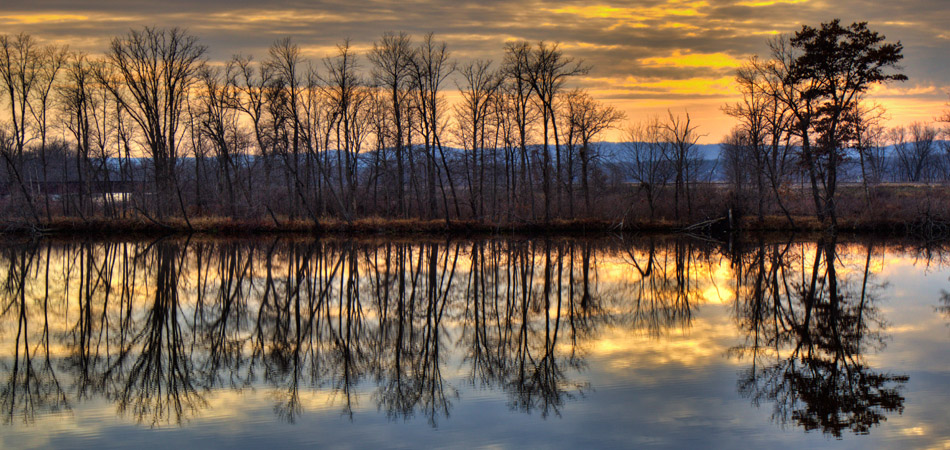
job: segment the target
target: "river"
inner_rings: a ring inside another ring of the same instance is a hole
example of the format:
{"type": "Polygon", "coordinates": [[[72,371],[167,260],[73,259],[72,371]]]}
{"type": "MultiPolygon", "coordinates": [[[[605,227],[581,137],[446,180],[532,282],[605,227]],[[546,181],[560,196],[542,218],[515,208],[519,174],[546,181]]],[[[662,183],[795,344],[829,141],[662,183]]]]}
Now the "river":
{"type": "Polygon", "coordinates": [[[747,238],[735,243],[659,236],[426,238],[172,237],[152,239],[7,238],[0,247],[0,448],[85,448],[438,447],[562,448],[617,447],[792,448],[947,447],[950,435],[950,253],[938,246],[855,238],[747,238]]]}

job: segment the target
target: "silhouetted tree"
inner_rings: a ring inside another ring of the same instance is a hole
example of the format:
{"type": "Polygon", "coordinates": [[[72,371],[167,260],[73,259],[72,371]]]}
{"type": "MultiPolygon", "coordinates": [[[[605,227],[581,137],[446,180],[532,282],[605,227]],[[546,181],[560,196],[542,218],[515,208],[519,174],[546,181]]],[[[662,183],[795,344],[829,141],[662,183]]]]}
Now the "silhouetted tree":
{"type": "Polygon", "coordinates": [[[198,80],[197,76],[204,63],[205,47],[199,44],[197,38],[178,28],[164,29],[146,27],[140,30],[132,30],[124,36],[114,38],[105,56],[109,70],[97,70],[97,80],[106,87],[123,109],[133,119],[144,142],[154,167],[154,180],[157,191],[158,212],[161,217],[171,212],[171,200],[177,198],[183,214],[187,218],[176,171],[176,167],[180,154],[179,141],[188,93],[198,80]]]}
{"type": "Polygon", "coordinates": [[[643,191],[646,196],[651,220],[655,218],[657,198],[673,175],[672,166],[669,161],[671,149],[669,143],[665,140],[662,125],[658,117],[654,117],[647,121],[635,124],[628,128],[626,136],[628,142],[625,145],[625,150],[630,160],[631,178],[638,183],[637,192],[643,191]]]}
{"type": "Polygon", "coordinates": [[[858,22],[843,27],[837,19],[814,28],[806,25],[788,41],[791,49],[796,52],[788,65],[785,82],[795,87],[798,96],[790,106],[795,112],[805,168],[821,180],[822,190],[815,195],[824,199],[819,208],[819,219],[828,218],[833,229],[837,224],[836,198],[839,168],[845,157],[845,150],[854,139],[854,126],[848,122],[849,112],[857,107],[866,91],[873,85],[908,79],[905,75],[894,71],[903,57],[901,43],[887,43],[884,36],[867,28],[867,22],[858,22]]]}

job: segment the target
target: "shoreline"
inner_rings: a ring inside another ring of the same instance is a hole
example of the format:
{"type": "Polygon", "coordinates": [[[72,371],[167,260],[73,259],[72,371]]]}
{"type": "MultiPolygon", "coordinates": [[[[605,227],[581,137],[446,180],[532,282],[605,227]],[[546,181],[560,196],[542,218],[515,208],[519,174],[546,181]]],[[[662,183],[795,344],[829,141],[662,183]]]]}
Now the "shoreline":
{"type": "MultiPolygon", "coordinates": [[[[204,217],[191,219],[173,218],[159,222],[142,217],[122,219],[97,218],[84,220],[72,217],[61,217],[39,223],[20,221],[0,221],[0,234],[21,235],[98,235],[117,234],[122,235],[193,234],[226,235],[304,234],[311,235],[338,234],[361,235],[423,235],[496,234],[556,234],[561,235],[623,233],[725,235],[731,233],[757,233],[810,234],[827,232],[827,227],[811,216],[793,216],[794,226],[783,216],[771,215],[759,221],[757,217],[744,217],[731,225],[726,217],[714,218],[691,222],[664,220],[625,222],[587,219],[575,220],[553,220],[549,222],[517,222],[461,221],[366,218],[348,222],[332,218],[318,223],[302,219],[277,221],[249,220],[237,220],[225,217],[204,217]]],[[[933,239],[950,237],[947,223],[939,220],[920,218],[916,221],[893,219],[871,219],[850,217],[839,219],[836,233],[864,234],[933,239]]]]}

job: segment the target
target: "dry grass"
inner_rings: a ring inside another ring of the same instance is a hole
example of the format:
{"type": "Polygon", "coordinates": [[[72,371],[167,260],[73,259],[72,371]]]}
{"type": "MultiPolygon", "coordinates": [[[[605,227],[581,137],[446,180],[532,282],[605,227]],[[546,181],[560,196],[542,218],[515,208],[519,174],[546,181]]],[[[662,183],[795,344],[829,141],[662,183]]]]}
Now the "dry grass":
{"type": "Polygon", "coordinates": [[[376,217],[364,218],[348,222],[331,218],[319,222],[303,219],[283,219],[276,223],[272,220],[236,219],[225,217],[205,217],[186,219],[175,217],[158,221],[140,217],[115,219],[111,218],[100,218],[84,219],[73,217],[55,217],[39,224],[20,220],[2,221],[2,228],[8,232],[37,233],[89,234],[104,235],[119,233],[123,234],[188,233],[223,234],[297,233],[411,234],[430,233],[491,233],[504,231],[519,232],[554,232],[559,233],[582,232],[601,232],[616,229],[615,224],[596,220],[559,220],[548,223],[497,223],[481,221],[455,221],[408,219],[392,219],[376,217]]]}
{"type": "MultiPolygon", "coordinates": [[[[657,219],[649,220],[649,212],[641,198],[629,198],[614,192],[602,196],[596,218],[543,221],[506,221],[397,219],[378,217],[370,217],[349,221],[333,218],[325,218],[316,223],[309,219],[291,219],[287,217],[244,219],[216,216],[193,217],[188,220],[178,217],[159,220],[140,216],[115,219],[101,218],[56,217],[38,224],[22,218],[0,219],[0,229],[15,233],[51,233],[92,235],[194,233],[225,235],[273,233],[383,235],[409,234],[526,233],[584,234],[623,231],[658,232],[674,232],[682,230],[692,224],[714,220],[723,217],[730,208],[731,195],[726,189],[698,189],[693,204],[693,220],[671,220],[672,205],[665,200],[657,210],[657,219]]],[[[950,187],[942,185],[895,185],[872,187],[869,199],[860,185],[847,185],[840,189],[837,203],[839,212],[838,231],[848,232],[938,236],[946,229],[950,235],[950,187]]],[[[786,204],[794,216],[791,224],[776,205],[771,205],[762,220],[748,211],[743,215],[736,211],[736,227],[741,230],[760,232],[819,232],[828,228],[815,218],[811,201],[806,192],[789,192],[786,204]]],[[[729,231],[727,221],[720,221],[702,229],[706,231],[729,231]]]]}

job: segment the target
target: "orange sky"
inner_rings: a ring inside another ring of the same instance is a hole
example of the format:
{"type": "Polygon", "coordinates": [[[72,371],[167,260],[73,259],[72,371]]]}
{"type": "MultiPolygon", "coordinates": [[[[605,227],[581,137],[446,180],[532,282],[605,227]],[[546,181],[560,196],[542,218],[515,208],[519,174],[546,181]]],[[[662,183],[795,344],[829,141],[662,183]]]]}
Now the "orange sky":
{"type": "MultiPolygon", "coordinates": [[[[591,90],[594,96],[627,112],[628,121],[639,121],[653,114],[689,111],[706,143],[717,142],[730,130],[733,120],[722,113],[721,106],[737,99],[732,79],[735,67],[754,54],[766,54],[768,37],[838,18],[847,23],[864,20],[892,41],[900,40],[905,46],[904,71],[911,80],[872,91],[870,98],[886,107],[893,124],[933,120],[945,109],[950,87],[950,11],[945,0],[907,0],[899,2],[860,0],[657,0],[601,2],[485,0],[475,3],[434,0],[345,2],[339,0],[307,2],[305,6],[289,0],[262,3],[248,0],[168,1],[158,2],[110,0],[95,2],[6,0],[0,12],[0,29],[5,33],[28,32],[43,41],[60,42],[91,53],[102,52],[111,37],[141,25],[184,26],[208,45],[212,60],[223,60],[238,52],[262,58],[271,42],[288,35],[303,48],[305,56],[317,61],[348,37],[356,49],[366,48],[386,30],[406,31],[418,37],[430,31],[447,42],[454,58],[462,62],[476,58],[500,61],[504,43],[511,40],[558,41],[567,54],[590,63],[594,70],[574,84],[591,90]]],[[[604,138],[618,141],[622,134],[615,129],[604,138]]]]}

